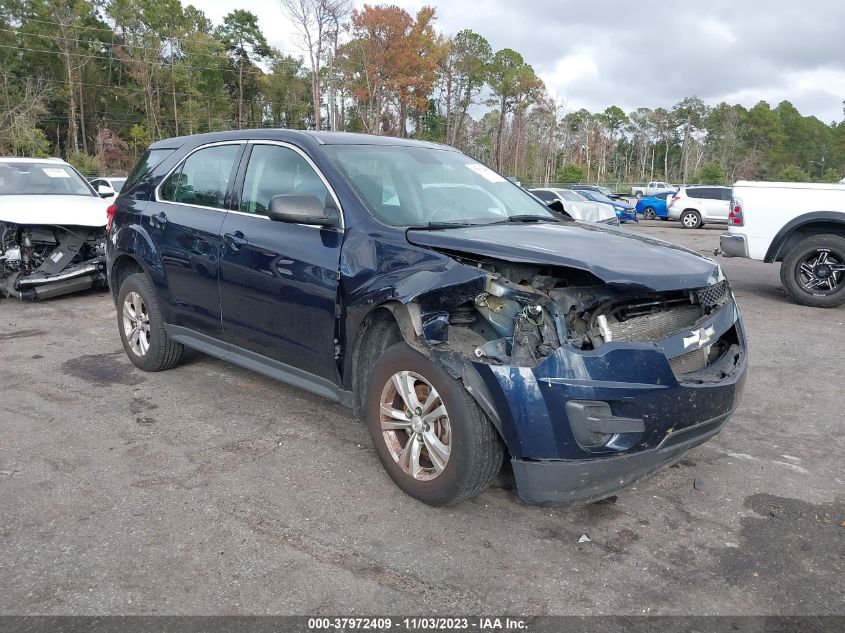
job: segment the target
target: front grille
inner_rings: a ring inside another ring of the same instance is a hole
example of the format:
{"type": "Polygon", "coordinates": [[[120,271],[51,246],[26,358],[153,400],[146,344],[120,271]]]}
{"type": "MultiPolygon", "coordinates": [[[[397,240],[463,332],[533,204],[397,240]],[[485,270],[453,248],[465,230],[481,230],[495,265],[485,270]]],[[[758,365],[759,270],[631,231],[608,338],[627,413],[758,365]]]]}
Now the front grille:
{"type": "Polygon", "coordinates": [[[704,315],[704,308],[700,306],[686,305],[671,308],[671,309],[610,324],[609,328],[612,333],[614,341],[649,342],[666,338],[682,330],[692,328],[704,315]]]}
{"type": "Polygon", "coordinates": [[[730,289],[727,279],[718,283],[696,291],[697,298],[700,305],[708,308],[722,304],[730,297],[730,289]]]}
{"type": "Polygon", "coordinates": [[[709,352],[709,346],[688,352],[675,358],[669,359],[669,363],[675,375],[690,373],[699,371],[707,367],[707,363],[709,352]]]}

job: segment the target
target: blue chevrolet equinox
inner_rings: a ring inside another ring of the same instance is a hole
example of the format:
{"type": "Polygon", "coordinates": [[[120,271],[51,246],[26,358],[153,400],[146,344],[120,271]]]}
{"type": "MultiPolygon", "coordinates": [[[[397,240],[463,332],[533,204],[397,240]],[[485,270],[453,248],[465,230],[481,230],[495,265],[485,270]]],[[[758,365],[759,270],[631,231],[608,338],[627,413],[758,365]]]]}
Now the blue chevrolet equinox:
{"type": "Polygon", "coordinates": [[[494,480],[505,458],[511,462],[519,496],[530,502],[582,502],[603,498],[667,464],[718,433],[741,399],[747,364],[744,328],[729,284],[715,262],[687,249],[623,230],[568,220],[483,164],[447,146],[387,137],[283,130],[247,130],[175,138],[151,144],[108,213],[108,278],[117,309],[118,328],[127,357],[142,371],[159,371],[177,366],[185,346],[216,356],[346,405],[365,420],[377,454],[390,477],[405,492],[430,505],[452,504],[478,494],[494,480]]]}

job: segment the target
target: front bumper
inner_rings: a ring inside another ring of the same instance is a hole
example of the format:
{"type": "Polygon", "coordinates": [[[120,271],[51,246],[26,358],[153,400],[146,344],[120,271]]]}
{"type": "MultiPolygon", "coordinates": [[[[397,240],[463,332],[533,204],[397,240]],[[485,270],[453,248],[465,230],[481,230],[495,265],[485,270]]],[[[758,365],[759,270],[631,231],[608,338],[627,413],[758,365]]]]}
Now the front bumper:
{"type": "Polygon", "coordinates": [[[726,233],[720,234],[720,249],[724,257],[738,257],[747,258],[749,257],[747,241],[745,235],[726,233]]]}
{"type": "Polygon", "coordinates": [[[747,369],[745,337],[740,317],[733,300],[691,332],[686,330],[661,340],[648,343],[612,342],[588,352],[564,345],[533,368],[475,364],[495,404],[500,430],[511,455],[519,496],[530,502],[583,502],[602,498],[680,458],[688,450],[715,435],[740,402],[747,369]],[[642,420],[639,431],[619,433],[601,447],[585,447],[579,439],[579,420],[570,417],[567,404],[574,400],[607,403],[614,420],[642,420]],[[723,376],[706,378],[694,373],[674,373],[683,357],[698,350],[698,342],[690,347],[691,334],[706,332],[708,339],[702,346],[730,339],[739,351],[737,359],[723,376]]]}
{"type": "Polygon", "coordinates": [[[512,465],[520,497],[529,503],[550,503],[589,502],[604,498],[681,459],[686,452],[718,434],[730,413],[718,417],[669,434],[658,448],[609,458],[586,460],[547,460],[533,461],[513,459],[512,465]]]}

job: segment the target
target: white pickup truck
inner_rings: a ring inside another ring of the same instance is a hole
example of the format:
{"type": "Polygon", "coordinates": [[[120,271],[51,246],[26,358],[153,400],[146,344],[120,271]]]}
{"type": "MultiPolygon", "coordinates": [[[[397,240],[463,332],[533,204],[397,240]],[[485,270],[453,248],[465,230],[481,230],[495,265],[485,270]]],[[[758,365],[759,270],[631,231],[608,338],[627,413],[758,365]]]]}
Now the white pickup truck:
{"type": "Polygon", "coordinates": [[[662,181],[651,181],[645,186],[634,186],[631,191],[631,195],[639,199],[640,198],[650,196],[664,191],[676,189],[672,184],[662,181]]]}
{"type": "Polygon", "coordinates": [[[768,262],[782,262],[780,274],[782,284],[795,301],[804,305],[819,307],[835,307],[845,303],[845,184],[819,184],[739,181],[733,186],[727,233],[721,234],[720,245],[723,257],[744,257],[768,262]]]}

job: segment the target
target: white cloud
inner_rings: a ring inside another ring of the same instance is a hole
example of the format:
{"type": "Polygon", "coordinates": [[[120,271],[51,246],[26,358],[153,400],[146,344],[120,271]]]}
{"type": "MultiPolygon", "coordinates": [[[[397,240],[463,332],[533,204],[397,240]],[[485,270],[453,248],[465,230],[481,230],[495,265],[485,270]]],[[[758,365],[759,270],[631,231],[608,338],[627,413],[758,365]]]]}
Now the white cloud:
{"type": "MultiPolygon", "coordinates": [[[[686,96],[697,95],[712,105],[724,100],[750,107],[763,98],[774,104],[789,99],[803,114],[811,114],[826,122],[843,120],[842,101],[845,97],[845,57],[842,53],[842,35],[845,31],[845,14],[840,0],[771,0],[767,3],[710,0],[706,3],[670,3],[659,0],[608,0],[586,3],[562,3],[558,0],[525,0],[517,5],[503,0],[384,0],[414,13],[426,3],[436,7],[439,28],[450,35],[466,27],[486,36],[494,50],[507,47],[518,50],[545,81],[551,93],[573,110],[582,107],[598,112],[613,104],[628,110],[638,107],[670,107],[686,96]]],[[[255,12],[270,43],[287,52],[298,54],[296,32],[283,14],[277,0],[243,0],[236,6],[255,12]]],[[[223,0],[204,0],[195,4],[217,24],[234,7],[223,0]]]]}

